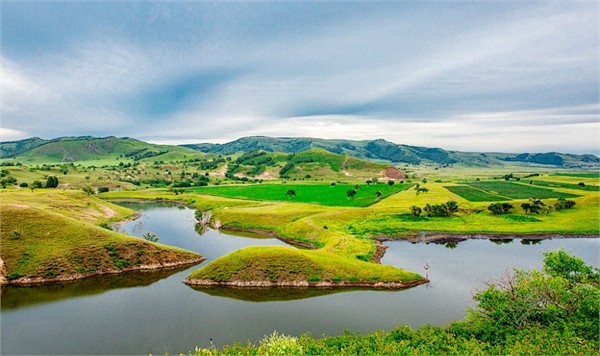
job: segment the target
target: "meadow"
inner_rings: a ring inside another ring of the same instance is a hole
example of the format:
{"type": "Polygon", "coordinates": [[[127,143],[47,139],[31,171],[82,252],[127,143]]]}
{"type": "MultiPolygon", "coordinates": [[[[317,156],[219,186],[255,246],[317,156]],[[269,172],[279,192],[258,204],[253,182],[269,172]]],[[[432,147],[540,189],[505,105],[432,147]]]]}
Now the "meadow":
{"type": "Polygon", "coordinates": [[[409,188],[412,184],[407,183],[390,185],[386,184],[355,184],[284,184],[277,183],[271,184],[224,186],[200,187],[188,189],[187,192],[194,193],[252,200],[267,201],[281,201],[290,202],[311,203],[329,206],[344,206],[365,207],[396,193],[409,188]],[[353,189],[357,194],[351,197],[346,194],[353,189]],[[285,194],[290,191],[294,191],[294,195],[285,194]]]}
{"type": "Polygon", "coordinates": [[[467,183],[474,188],[482,190],[491,194],[496,194],[514,199],[523,199],[536,198],[540,199],[555,198],[573,198],[579,195],[569,193],[565,193],[530,185],[503,181],[482,181],[467,183]]]}

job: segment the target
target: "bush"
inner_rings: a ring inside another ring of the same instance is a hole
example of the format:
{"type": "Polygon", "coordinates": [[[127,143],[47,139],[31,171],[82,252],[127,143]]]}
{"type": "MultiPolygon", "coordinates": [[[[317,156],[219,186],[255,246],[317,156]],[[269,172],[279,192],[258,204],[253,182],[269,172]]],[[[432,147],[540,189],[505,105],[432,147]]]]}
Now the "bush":
{"type": "Polygon", "coordinates": [[[45,188],[54,188],[58,187],[59,182],[57,177],[53,176],[49,176],[47,179],[45,188]]]}
{"type": "Polygon", "coordinates": [[[488,209],[495,215],[506,214],[510,213],[510,211],[514,209],[513,205],[509,203],[494,203],[490,205],[489,204],[488,209]]]}

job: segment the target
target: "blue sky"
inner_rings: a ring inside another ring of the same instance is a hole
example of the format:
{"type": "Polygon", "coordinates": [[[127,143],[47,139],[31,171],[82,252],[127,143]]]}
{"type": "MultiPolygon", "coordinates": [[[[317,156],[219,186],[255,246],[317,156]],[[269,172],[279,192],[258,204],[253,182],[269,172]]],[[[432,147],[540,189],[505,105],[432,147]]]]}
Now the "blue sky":
{"type": "Polygon", "coordinates": [[[398,143],[471,151],[537,152],[546,151],[599,153],[599,37],[599,7],[597,2],[305,2],[35,2],[2,1],[1,8],[2,107],[1,139],[5,141],[34,136],[46,138],[83,135],[132,137],[158,143],[224,142],[248,135],[365,139],[383,138],[398,143]]]}

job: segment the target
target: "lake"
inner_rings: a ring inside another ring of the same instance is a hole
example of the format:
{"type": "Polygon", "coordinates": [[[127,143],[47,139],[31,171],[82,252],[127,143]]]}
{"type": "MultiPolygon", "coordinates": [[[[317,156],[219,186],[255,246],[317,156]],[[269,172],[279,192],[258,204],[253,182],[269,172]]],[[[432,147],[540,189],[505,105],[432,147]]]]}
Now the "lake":
{"type": "Polygon", "coordinates": [[[238,236],[209,229],[197,232],[193,210],[182,206],[128,202],[120,204],[142,211],[141,218],[122,224],[121,231],[140,237],[150,231],[160,238],[159,242],[199,252],[208,259],[200,265],[181,269],[155,272],[136,272],[86,279],[79,282],[28,287],[6,286],[2,288],[1,321],[2,330],[0,350],[2,354],[143,354],[186,353],[196,346],[209,346],[212,338],[215,346],[248,340],[256,342],[274,330],[296,336],[308,331],[314,336],[342,334],[345,329],[356,333],[390,329],[397,325],[407,324],[416,327],[426,324],[441,325],[464,317],[465,306],[473,306],[472,293],[491,277],[500,275],[513,267],[524,268],[540,268],[543,260],[542,252],[563,247],[581,257],[589,264],[598,265],[599,239],[566,239],[546,240],[530,243],[526,241],[494,242],[487,240],[469,240],[453,245],[413,243],[401,241],[386,242],[388,249],[381,263],[398,266],[425,275],[424,264],[428,264],[429,284],[399,291],[357,290],[274,289],[192,288],[181,282],[190,272],[216,258],[246,246],[285,245],[280,240],[247,234],[238,236]]]}

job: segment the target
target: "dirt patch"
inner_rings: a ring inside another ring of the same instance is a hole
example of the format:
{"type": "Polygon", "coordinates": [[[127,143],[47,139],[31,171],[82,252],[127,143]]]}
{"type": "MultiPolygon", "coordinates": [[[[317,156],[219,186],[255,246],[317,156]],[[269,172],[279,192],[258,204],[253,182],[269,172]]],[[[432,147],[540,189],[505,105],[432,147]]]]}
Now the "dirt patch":
{"type": "Polygon", "coordinates": [[[209,176],[219,176],[224,177],[227,171],[228,166],[226,165],[225,165],[217,171],[211,172],[209,172],[209,176]]]}
{"type": "Polygon", "coordinates": [[[384,169],[379,173],[382,175],[382,179],[384,180],[388,180],[393,179],[402,180],[407,179],[407,176],[401,171],[394,167],[389,167],[384,169]]]}
{"type": "Polygon", "coordinates": [[[275,180],[278,178],[276,177],[275,177],[269,172],[266,171],[256,176],[257,179],[268,180],[275,180]]]}
{"type": "Polygon", "coordinates": [[[103,205],[100,205],[100,208],[103,212],[106,218],[111,218],[117,215],[116,211],[113,209],[103,205]]]}

